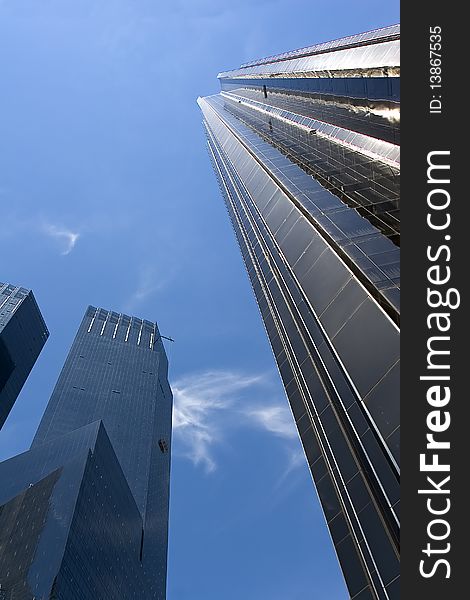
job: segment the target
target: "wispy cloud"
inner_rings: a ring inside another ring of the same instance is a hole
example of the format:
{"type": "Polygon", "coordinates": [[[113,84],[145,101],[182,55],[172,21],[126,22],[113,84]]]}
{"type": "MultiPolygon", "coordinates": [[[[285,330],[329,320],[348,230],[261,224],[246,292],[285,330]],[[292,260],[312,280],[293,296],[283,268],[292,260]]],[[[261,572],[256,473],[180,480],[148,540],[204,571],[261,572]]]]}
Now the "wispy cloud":
{"type": "Polygon", "coordinates": [[[69,255],[74,248],[78,240],[82,236],[80,232],[61,225],[52,223],[50,219],[45,218],[41,215],[18,215],[13,212],[4,216],[0,230],[0,239],[16,238],[19,234],[47,236],[59,241],[62,255],[69,255]]]}
{"type": "Polygon", "coordinates": [[[174,399],[173,426],[176,439],[181,445],[183,455],[192,460],[195,465],[202,464],[209,473],[217,467],[212,452],[214,444],[221,441],[223,426],[221,419],[230,411],[233,415],[233,405],[238,395],[246,388],[257,384],[262,380],[262,376],[247,376],[225,371],[211,371],[192,375],[176,381],[172,384],[174,399]]]}
{"type": "MultiPolygon", "coordinates": [[[[200,465],[208,472],[214,471],[217,465],[215,455],[216,446],[223,443],[232,430],[242,428],[254,428],[283,439],[290,447],[296,438],[295,426],[286,402],[269,396],[272,392],[270,378],[264,374],[244,374],[227,371],[210,371],[191,375],[173,382],[174,404],[173,422],[176,453],[188,458],[196,465],[200,465]]],[[[289,472],[296,466],[289,457],[289,472]]]]}
{"type": "Polygon", "coordinates": [[[48,223],[43,225],[43,230],[47,235],[63,240],[65,244],[65,246],[61,253],[63,255],[68,255],[72,251],[76,244],[80,236],[80,232],[75,232],[67,228],[48,223]]]}
{"type": "Polygon", "coordinates": [[[287,463],[276,484],[276,488],[283,486],[286,480],[293,472],[298,470],[302,466],[306,466],[305,456],[303,450],[299,447],[294,448],[287,448],[287,463]]]}
{"type": "Polygon", "coordinates": [[[137,278],[137,284],[135,289],[124,304],[124,310],[130,312],[136,309],[139,305],[156,292],[164,288],[168,283],[171,276],[171,271],[168,270],[163,276],[153,265],[144,265],[140,267],[137,278]]]}
{"type": "Polygon", "coordinates": [[[278,436],[291,439],[296,437],[295,427],[290,413],[284,405],[277,404],[246,411],[246,415],[253,420],[253,424],[257,425],[278,436]]]}

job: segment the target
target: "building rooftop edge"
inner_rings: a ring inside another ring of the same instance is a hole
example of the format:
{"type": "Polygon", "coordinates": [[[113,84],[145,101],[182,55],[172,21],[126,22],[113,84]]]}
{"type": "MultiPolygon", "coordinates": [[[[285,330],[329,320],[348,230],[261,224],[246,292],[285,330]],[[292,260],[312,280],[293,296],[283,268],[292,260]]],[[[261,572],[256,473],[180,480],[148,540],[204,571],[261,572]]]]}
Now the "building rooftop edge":
{"type": "Polygon", "coordinates": [[[370,30],[360,33],[342,37],[308,46],[246,62],[240,65],[238,68],[221,71],[217,76],[219,79],[234,71],[250,67],[259,66],[272,63],[305,56],[309,56],[342,49],[354,46],[367,45],[398,38],[400,34],[400,22],[384,27],[370,30]]]}

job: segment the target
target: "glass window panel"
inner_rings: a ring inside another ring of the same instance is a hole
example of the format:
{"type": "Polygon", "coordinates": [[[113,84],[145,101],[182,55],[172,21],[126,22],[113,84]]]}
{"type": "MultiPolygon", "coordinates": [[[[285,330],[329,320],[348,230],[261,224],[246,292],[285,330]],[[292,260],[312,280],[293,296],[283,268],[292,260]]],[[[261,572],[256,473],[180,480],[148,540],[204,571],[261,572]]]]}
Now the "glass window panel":
{"type": "Polygon", "coordinates": [[[398,501],[400,497],[399,483],[397,474],[389,459],[384,452],[382,446],[370,428],[361,438],[365,449],[387,495],[391,505],[398,501]]]}
{"type": "Polygon", "coordinates": [[[340,512],[340,504],[334,487],[329,474],[326,474],[317,484],[317,489],[327,521],[329,521],[340,512]]]}
{"type": "Polygon", "coordinates": [[[344,572],[350,595],[352,597],[366,587],[368,582],[365,575],[363,566],[359,558],[357,549],[350,535],[347,535],[341,542],[336,545],[336,549],[341,566],[344,572]]]}
{"type": "Polygon", "coordinates": [[[362,286],[359,285],[356,280],[351,277],[346,285],[320,316],[320,320],[330,337],[333,337],[346,322],[350,318],[352,314],[362,303],[367,298],[367,294],[362,286]]]}
{"type": "Polygon", "coordinates": [[[400,579],[398,578],[391,583],[386,586],[386,589],[388,596],[390,600],[399,600],[400,596],[400,579]]]}
{"type": "MultiPolygon", "coordinates": [[[[376,599],[376,595],[372,593],[371,588],[367,587],[352,598],[352,600],[374,600],[376,599]]],[[[392,600],[391,596],[389,600],[392,600]]]]}
{"type": "Polygon", "coordinates": [[[292,210],[292,204],[284,194],[279,189],[275,196],[276,200],[275,204],[271,205],[269,211],[264,211],[263,215],[271,232],[275,232],[287,217],[292,210]]]}
{"type": "Polygon", "coordinates": [[[358,467],[355,461],[351,450],[345,438],[344,434],[338,426],[328,434],[329,442],[338,465],[339,470],[344,480],[347,481],[351,479],[358,471],[358,467]]]}
{"type": "Polygon", "coordinates": [[[353,425],[359,436],[361,436],[366,432],[369,427],[368,423],[364,415],[363,411],[357,402],[354,402],[348,409],[347,411],[353,425]]]}
{"type": "Polygon", "coordinates": [[[364,482],[362,474],[359,472],[345,485],[349,493],[356,512],[358,512],[365,508],[371,501],[371,497],[369,492],[364,482]]]}
{"type": "Polygon", "coordinates": [[[346,268],[338,259],[330,249],[327,249],[315,263],[303,278],[301,282],[303,288],[313,307],[317,314],[321,313],[345,284],[350,277],[350,273],[346,268]]]}
{"type": "Polygon", "coordinates": [[[364,253],[371,256],[392,250],[395,250],[395,245],[389,239],[382,236],[377,236],[365,241],[359,241],[355,243],[359,246],[364,253]]]}
{"type": "Polygon", "coordinates": [[[295,223],[301,218],[299,213],[297,210],[293,209],[291,213],[288,216],[285,221],[274,234],[276,241],[282,246],[283,240],[295,223]]]}
{"type": "MultiPolygon", "coordinates": [[[[291,405],[293,413],[297,415],[301,415],[305,410],[305,405],[301,394],[299,390],[295,381],[293,381],[289,387],[288,385],[287,393],[290,405],[291,405]]],[[[285,377],[283,373],[283,380],[285,384],[288,380],[290,374],[291,380],[293,375],[292,371],[289,366],[284,366],[285,372],[285,377]]]]}
{"type": "Polygon", "coordinates": [[[360,393],[365,396],[369,391],[397,360],[399,356],[399,333],[396,328],[387,317],[372,300],[367,299],[332,340],[335,347],[360,393]],[[358,343],[360,339],[360,351],[358,351],[358,343]]]}
{"type": "Polygon", "coordinates": [[[335,414],[330,403],[323,411],[320,415],[320,419],[323,427],[325,431],[326,435],[329,435],[331,431],[338,428],[338,422],[335,414]]]}
{"type": "Polygon", "coordinates": [[[400,414],[400,366],[398,362],[372,390],[365,398],[364,401],[378,428],[384,438],[386,438],[396,429],[399,424],[400,414]]]}
{"type": "Polygon", "coordinates": [[[300,436],[307,458],[309,465],[315,462],[319,458],[321,454],[315,434],[311,426],[300,436]]]}
{"type": "Polygon", "coordinates": [[[310,243],[293,267],[293,271],[300,281],[327,248],[327,245],[318,233],[313,230],[312,232],[313,236],[310,243]]]}
{"type": "Polygon", "coordinates": [[[294,226],[285,238],[282,244],[282,250],[287,260],[291,265],[295,263],[311,241],[315,233],[313,227],[309,224],[305,218],[301,218],[296,222],[294,226]]]}
{"type": "Polygon", "coordinates": [[[344,513],[340,513],[328,524],[334,543],[337,544],[349,534],[349,529],[345,518],[343,514],[344,513]]]}
{"type": "Polygon", "coordinates": [[[317,374],[310,365],[310,374],[305,373],[306,384],[309,392],[312,398],[314,406],[319,413],[327,407],[329,403],[329,399],[317,374]]]}
{"type": "Polygon", "coordinates": [[[321,480],[327,473],[327,469],[325,461],[323,457],[319,457],[315,462],[310,465],[310,469],[315,482],[321,480]]]}
{"type": "Polygon", "coordinates": [[[399,465],[400,463],[400,428],[397,428],[386,440],[389,448],[394,458],[399,465]]]}
{"type": "Polygon", "coordinates": [[[399,573],[399,561],[389,537],[378,514],[374,504],[370,503],[360,514],[360,518],[365,537],[371,549],[372,553],[376,556],[380,556],[380,561],[377,561],[377,567],[385,585],[395,579],[399,573]]]}
{"type": "Polygon", "coordinates": [[[301,435],[311,426],[311,422],[308,413],[304,411],[303,415],[299,418],[298,418],[296,422],[299,433],[301,435]]]}

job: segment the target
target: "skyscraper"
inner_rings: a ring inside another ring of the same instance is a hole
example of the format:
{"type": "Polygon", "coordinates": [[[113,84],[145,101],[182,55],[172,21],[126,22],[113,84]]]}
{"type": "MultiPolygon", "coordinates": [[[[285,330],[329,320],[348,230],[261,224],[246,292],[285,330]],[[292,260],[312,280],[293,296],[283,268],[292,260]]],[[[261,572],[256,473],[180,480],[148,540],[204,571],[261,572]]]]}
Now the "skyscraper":
{"type": "Polygon", "coordinates": [[[399,26],[393,26],[247,63],[235,70],[220,73],[221,94],[199,99],[207,136],[209,152],[253,288],[351,597],[356,600],[398,598],[399,572],[399,84],[399,26]]]}
{"type": "Polygon", "coordinates": [[[167,379],[168,363],[156,323],[105,310],[88,307],[29,451],[0,463],[0,597],[12,600],[19,598],[82,600],[93,599],[165,599],[166,581],[172,396],[167,379]]]}
{"type": "Polygon", "coordinates": [[[3,425],[15,402],[49,335],[48,331],[32,291],[21,287],[0,282],[0,430],[3,425]]]}

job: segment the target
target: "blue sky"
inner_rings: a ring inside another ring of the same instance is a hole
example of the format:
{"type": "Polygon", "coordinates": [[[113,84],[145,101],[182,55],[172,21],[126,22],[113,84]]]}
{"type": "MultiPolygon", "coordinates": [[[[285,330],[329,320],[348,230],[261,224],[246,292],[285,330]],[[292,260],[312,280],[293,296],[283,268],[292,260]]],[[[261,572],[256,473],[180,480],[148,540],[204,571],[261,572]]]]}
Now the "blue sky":
{"type": "Polygon", "coordinates": [[[271,0],[177,0],[161,3],[156,0],[0,0],[0,279],[33,289],[52,334],[0,435],[0,460],[28,448],[86,306],[90,304],[157,320],[162,333],[177,340],[167,346],[175,403],[169,553],[168,600],[278,600],[315,599],[342,600],[348,597],[317,500],[239,251],[209,163],[196,97],[218,92],[217,73],[251,59],[398,22],[399,2],[271,0]]]}

